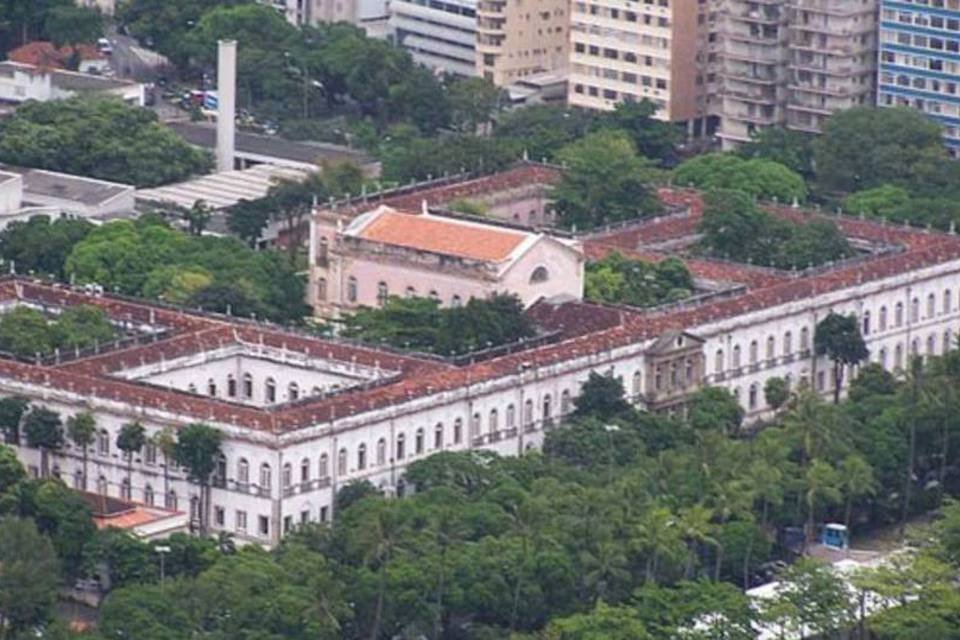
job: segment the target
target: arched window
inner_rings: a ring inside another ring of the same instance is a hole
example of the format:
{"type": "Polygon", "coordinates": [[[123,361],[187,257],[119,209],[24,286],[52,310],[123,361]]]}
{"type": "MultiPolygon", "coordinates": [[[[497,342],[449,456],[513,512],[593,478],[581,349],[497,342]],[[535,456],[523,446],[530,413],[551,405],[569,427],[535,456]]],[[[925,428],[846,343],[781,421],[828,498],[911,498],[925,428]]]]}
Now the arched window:
{"type": "Polygon", "coordinates": [[[386,464],[386,442],[384,438],[380,438],[377,443],[376,456],[377,465],[383,466],[382,465],[386,464]]]}
{"type": "Polygon", "coordinates": [[[902,369],[903,363],[903,349],[902,345],[898,343],[895,348],[894,361],[894,366],[896,370],[902,369]]]}
{"type": "Polygon", "coordinates": [[[282,483],[282,488],[286,489],[290,487],[293,481],[292,474],[292,464],[288,462],[283,464],[282,471],[282,475],[281,479],[282,483]]]}
{"type": "Polygon", "coordinates": [[[756,408],[757,404],[758,388],[756,383],[750,385],[749,389],[748,402],[748,406],[751,411],[756,408]]]}
{"type": "Polygon", "coordinates": [[[914,356],[918,356],[920,353],[920,343],[918,338],[913,338],[911,345],[911,354],[914,356]]]}
{"type": "Polygon", "coordinates": [[[120,495],[121,499],[126,500],[132,500],[130,478],[123,478],[122,482],[121,480],[120,495]]]}
{"type": "Polygon", "coordinates": [[[887,369],[888,362],[887,361],[887,352],[886,348],[881,348],[879,351],[879,364],[883,369],[887,369]]]}
{"type": "Polygon", "coordinates": [[[715,354],[714,365],[714,374],[720,374],[724,372],[724,353],[723,349],[717,349],[715,354]]]}
{"type": "Polygon", "coordinates": [[[733,368],[738,370],[741,366],[741,350],[739,345],[735,345],[733,349],[733,368]]]}
{"type": "Polygon", "coordinates": [[[569,390],[564,390],[561,394],[561,403],[560,408],[561,416],[565,416],[570,413],[572,403],[571,396],[569,390]]]}
{"type": "Polygon", "coordinates": [[[862,334],[865,336],[870,334],[871,327],[870,322],[871,316],[870,311],[864,311],[862,319],[862,334]]]}
{"type": "Polygon", "coordinates": [[[552,423],[552,399],[550,394],[546,394],[543,399],[542,414],[542,418],[544,423],[548,424],[552,423]]]}
{"type": "Polygon", "coordinates": [[[437,450],[442,449],[444,444],[443,441],[444,428],[442,423],[438,423],[435,427],[434,432],[434,439],[433,448],[437,450]]]}
{"type": "Polygon", "coordinates": [[[936,312],[935,308],[936,306],[936,300],[935,295],[932,293],[928,295],[927,304],[927,308],[926,312],[927,318],[931,318],[935,316],[936,312]]]}
{"type": "Polygon", "coordinates": [[[157,446],[155,442],[148,440],[145,445],[144,450],[144,455],[145,465],[152,466],[156,465],[157,459],[157,446]]]}
{"type": "Polygon", "coordinates": [[[788,356],[792,354],[792,331],[785,331],[783,338],[783,355],[788,356]]]}
{"type": "Polygon", "coordinates": [[[808,351],[810,348],[810,343],[809,328],[804,326],[801,330],[800,339],[800,349],[803,351],[808,351]]]}
{"type": "Polygon", "coordinates": [[[97,454],[105,457],[110,455],[110,437],[108,431],[102,428],[97,435],[97,454]]]}
{"type": "Polygon", "coordinates": [[[84,480],[84,475],[82,469],[77,469],[74,474],[74,489],[82,491],[86,490],[86,484],[84,480]]]}
{"type": "Polygon", "coordinates": [[[348,453],[346,448],[342,448],[338,451],[337,462],[337,473],[338,477],[341,477],[347,475],[348,469],[348,453]]]}
{"type": "Polygon", "coordinates": [[[296,401],[299,397],[299,388],[297,382],[291,382],[288,386],[288,397],[290,401],[296,401]]]}
{"type": "Polygon", "coordinates": [[[165,496],[165,508],[174,511],[178,510],[178,500],[177,496],[176,491],[171,489],[165,496]]]}
{"type": "Polygon", "coordinates": [[[886,330],[887,326],[887,306],[881,306],[879,314],[879,330],[882,331],[886,330]]]}
{"type": "Polygon", "coordinates": [[[455,293],[452,297],[451,302],[451,307],[456,308],[458,308],[462,306],[462,300],[460,296],[456,294],[455,293]]]}
{"type": "Polygon", "coordinates": [[[222,452],[217,459],[212,481],[215,486],[225,486],[227,474],[227,460],[225,455],[222,452]]]}
{"type": "Polygon", "coordinates": [[[357,302],[358,296],[358,285],[356,277],[350,276],[347,281],[347,298],[348,302],[353,303],[357,302]]]}
{"type": "Polygon", "coordinates": [[[216,397],[217,393],[217,386],[215,381],[211,378],[212,379],[208,379],[207,386],[207,392],[210,397],[216,397]]]}
{"type": "Polygon", "coordinates": [[[525,402],[523,419],[524,425],[528,427],[533,424],[534,420],[534,407],[532,399],[527,399],[525,402]]]}
{"type": "Polygon", "coordinates": [[[260,476],[259,483],[260,489],[269,491],[272,486],[272,469],[268,463],[263,463],[260,468],[260,476]]]}
{"type": "Polygon", "coordinates": [[[495,408],[490,411],[489,415],[488,428],[488,432],[492,435],[496,434],[499,428],[498,421],[498,412],[495,408]]]}
{"type": "Polygon", "coordinates": [[[459,445],[462,441],[462,418],[456,418],[454,422],[453,433],[453,440],[455,445],[459,445]]]}
{"type": "Polygon", "coordinates": [[[242,458],[238,461],[237,472],[237,482],[240,484],[245,485],[249,483],[249,464],[247,460],[242,458]]]}
{"type": "Polygon", "coordinates": [[[927,348],[926,352],[928,356],[936,355],[936,339],[934,334],[930,334],[927,339],[927,348]]]}
{"type": "Polygon", "coordinates": [[[952,310],[952,294],[950,289],[946,289],[943,294],[943,307],[942,309],[944,314],[949,314],[952,310]]]}
{"type": "Polygon", "coordinates": [[[425,434],[423,428],[418,428],[415,433],[415,454],[420,455],[424,452],[425,446],[425,434]]]}
{"type": "MultiPolygon", "coordinates": [[[[634,372],[633,377],[632,387],[633,397],[639,397],[642,393],[642,374],[639,369],[634,372]]],[[[567,413],[566,412],[561,405],[561,414],[567,413]]],[[[564,393],[567,394],[566,390],[564,393]]]]}
{"type": "Polygon", "coordinates": [[[326,236],[322,236],[319,240],[318,251],[318,260],[323,263],[327,260],[328,254],[328,249],[329,245],[328,240],[326,236]]]}
{"type": "Polygon", "coordinates": [[[366,446],[363,442],[358,446],[357,453],[357,470],[361,471],[366,469],[367,461],[367,451],[366,446]]]}
{"type": "Polygon", "coordinates": [[[903,323],[903,302],[897,302],[895,306],[894,327],[901,327],[903,323]]]}
{"type": "Polygon", "coordinates": [[[192,383],[190,383],[187,388],[187,392],[192,394],[196,394],[197,392],[197,388],[196,384],[192,383]]]}
{"type": "Polygon", "coordinates": [[[476,438],[480,435],[481,427],[481,416],[479,412],[474,414],[471,421],[470,432],[470,438],[476,438]]]}
{"type": "Polygon", "coordinates": [[[920,303],[919,298],[914,297],[911,303],[911,316],[910,320],[914,323],[919,322],[920,316],[920,303]]]}
{"type": "Polygon", "coordinates": [[[549,273],[545,266],[537,266],[531,274],[530,281],[531,284],[543,283],[549,280],[549,273]]]}
{"type": "Polygon", "coordinates": [[[389,291],[387,283],[383,281],[379,281],[377,287],[377,300],[378,304],[382,306],[386,304],[388,300],[389,296],[389,291]]]}
{"type": "Polygon", "coordinates": [[[756,364],[758,359],[758,344],[756,340],[752,340],[750,344],[749,349],[749,364],[756,364]]]}
{"type": "Polygon", "coordinates": [[[440,301],[440,297],[437,291],[435,290],[430,290],[428,297],[432,300],[439,303],[440,301]]]}
{"type": "Polygon", "coordinates": [[[314,396],[318,396],[322,394],[322,389],[318,386],[313,386],[311,390],[311,395],[314,396]]]}
{"type": "Polygon", "coordinates": [[[252,398],[253,394],[253,380],[251,374],[248,373],[243,375],[243,392],[244,398],[248,399],[252,398]]]}
{"type": "Polygon", "coordinates": [[[516,412],[514,404],[510,403],[507,407],[505,417],[505,425],[507,429],[511,429],[515,428],[516,416],[516,412]]]}
{"type": "Polygon", "coordinates": [[[408,286],[405,290],[405,298],[412,298],[416,296],[416,291],[414,287],[412,286],[408,286]]]}
{"type": "Polygon", "coordinates": [[[147,484],[144,489],[144,493],[143,498],[144,504],[148,506],[154,506],[155,498],[154,491],[151,485],[147,484]]]}
{"type": "Polygon", "coordinates": [[[766,343],[766,354],[765,356],[767,360],[771,360],[775,358],[775,339],[772,335],[768,337],[766,343]]]}
{"type": "Polygon", "coordinates": [[[272,403],[276,401],[276,384],[273,378],[268,378],[265,382],[265,402],[272,403]]]}
{"type": "Polygon", "coordinates": [[[317,283],[316,296],[318,301],[326,301],[328,293],[327,288],[327,281],[325,277],[321,277],[317,279],[317,283]]]}
{"type": "Polygon", "coordinates": [[[309,482],[310,478],[310,462],[308,458],[302,458],[300,465],[300,482],[305,483],[309,482]]]}
{"type": "Polygon", "coordinates": [[[404,459],[405,455],[405,434],[401,433],[396,436],[396,458],[398,461],[404,459]]]}
{"type": "Polygon", "coordinates": [[[227,377],[227,393],[228,397],[232,398],[236,397],[237,391],[237,387],[236,380],[233,374],[229,374],[227,377]]]}
{"type": "Polygon", "coordinates": [[[328,479],[330,474],[329,465],[329,461],[327,453],[322,453],[319,458],[318,473],[318,477],[322,480],[328,479]]]}
{"type": "Polygon", "coordinates": [[[952,334],[950,329],[946,329],[943,334],[943,342],[942,351],[945,355],[951,349],[952,345],[952,334]]]}
{"type": "Polygon", "coordinates": [[[104,496],[108,495],[108,482],[106,476],[100,475],[97,481],[97,494],[104,496]]]}

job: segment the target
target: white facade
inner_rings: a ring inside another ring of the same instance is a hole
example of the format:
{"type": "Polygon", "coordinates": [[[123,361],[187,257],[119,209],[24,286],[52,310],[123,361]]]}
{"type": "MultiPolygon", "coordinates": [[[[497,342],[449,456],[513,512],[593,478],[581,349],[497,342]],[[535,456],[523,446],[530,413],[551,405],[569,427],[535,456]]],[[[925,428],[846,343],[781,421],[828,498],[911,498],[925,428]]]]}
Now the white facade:
{"type": "Polygon", "coordinates": [[[477,36],[476,0],[392,0],[389,4],[390,26],[397,44],[407,49],[417,63],[439,71],[464,76],[473,76],[477,74],[475,49],[477,36]]]}
{"type": "Polygon", "coordinates": [[[43,102],[66,99],[82,94],[95,93],[115,96],[130,104],[143,107],[145,103],[145,88],[143,84],[60,70],[42,70],[35,66],[7,61],[0,63],[0,101],[18,104],[31,100],[43,102]]]}

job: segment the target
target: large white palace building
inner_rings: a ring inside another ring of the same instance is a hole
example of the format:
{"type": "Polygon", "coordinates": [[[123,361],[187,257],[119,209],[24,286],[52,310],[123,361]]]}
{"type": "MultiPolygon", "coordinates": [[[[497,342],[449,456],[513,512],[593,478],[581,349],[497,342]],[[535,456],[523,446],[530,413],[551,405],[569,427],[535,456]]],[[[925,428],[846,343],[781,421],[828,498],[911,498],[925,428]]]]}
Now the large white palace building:
{"type": "MultiPolygon", "coordinates": [[[[34,363],[0,359],[0,395],[19,394],[68,416],[80,411],[93,411],[100,432],[90,454],[88,490],[190,513],[200,491],[151,444],[134,456],[132,482],[127,484],[127,464],[115,443],[120,426],[137,419],[152,433],[201,421],[224,432],[223,455],[213,480],[210,520],[212,529],[232,532],[241,540],[270,545],[300,522],[332,519],[336,491],[351,481],[365,479],[391,493],[403,493],[405,465],[438,451],[484,449],[515,456],[541,444],[545,432],[561,423],[582,383],[592,371],[620,377],[632,401],[652,411],[680,410],[689,394],[704,385],[722,385],[736,394],[751,419],[767,413],[762,386],[772,376],[806,381],[825,394],[831,394],[829,364],[811,352],[816,323],[830,312],[857,315],[874,361],[893,371],[904,366],[910,354],[938,354],[951,347],[960,328],[960,237],[847,217],[831,216],[859,250],[858,258],[808,272],[787,272],[701,259],[686,261],[697,280],[698,295],[682,304],[648,310],[590,305],[567,297],[539,301],[528,311],[552,338],[544,343],[457,362],[306,336],[274,327],[113,298],[18,278],[0,280],[0,306],[30,305],[52,315],[69,305],[92,304],[104,309],[126,336],[119,345],[103,345],[93,353],[65,353],[34,363]]],[[[695,193],[663,193],[678,213],[581,239],[586,254],[594,259],[611,251],[656,260],[695,237],[701,206],[695,193]]],[[[50,469],[71,486],[84,486],[80,451],[68,445],[50,455],[50,469]]],[[[40,452],[16,445],[23,461],[39,474],[40,452]]],[[[820,215],[784,209],[783,216],[820,215]]]]}

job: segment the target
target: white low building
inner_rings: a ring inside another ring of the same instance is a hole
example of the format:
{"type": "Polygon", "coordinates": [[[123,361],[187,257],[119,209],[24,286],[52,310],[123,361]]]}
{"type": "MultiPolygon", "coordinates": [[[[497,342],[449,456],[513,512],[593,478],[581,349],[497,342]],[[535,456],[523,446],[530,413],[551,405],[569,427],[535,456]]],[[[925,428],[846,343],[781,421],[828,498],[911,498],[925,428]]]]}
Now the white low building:
{"type": "Polygon", "coordinates": [[[115,96],[129,104],[142,107],[145,103],[145,85],[130,81],[56,69],[46,69],[31,65],[8,61],[0,62],[0,103],[20,104],[30,100],[42,102],[67,99],[81,95],[97,94],[115,96]]]}

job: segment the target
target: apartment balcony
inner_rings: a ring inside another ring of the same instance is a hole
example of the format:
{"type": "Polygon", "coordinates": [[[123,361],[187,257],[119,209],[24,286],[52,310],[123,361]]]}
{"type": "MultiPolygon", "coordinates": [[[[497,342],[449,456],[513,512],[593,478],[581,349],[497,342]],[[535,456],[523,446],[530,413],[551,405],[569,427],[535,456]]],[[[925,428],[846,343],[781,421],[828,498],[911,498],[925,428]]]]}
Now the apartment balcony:
{"type": "Polygon", "coordinates": [[[778,118],[772,114],[769,115],[757,113],[751,113],[747,111],[736,110],[731,112],[725,112],[726,117],[731,119],[763,126],[773,126],[779,122],[778,118]]]}
{"type": "Polygon", "coordinates": [[[477,18],[490,17],[503,17],[506,7],[506,2],[497,0],[481,0],[477,5],[476,12],[477,18]]]}

